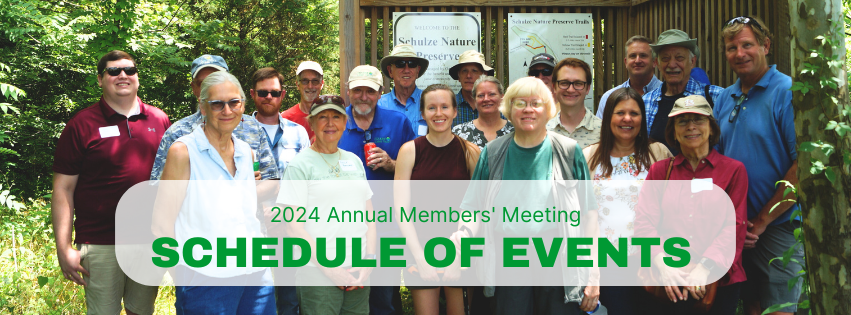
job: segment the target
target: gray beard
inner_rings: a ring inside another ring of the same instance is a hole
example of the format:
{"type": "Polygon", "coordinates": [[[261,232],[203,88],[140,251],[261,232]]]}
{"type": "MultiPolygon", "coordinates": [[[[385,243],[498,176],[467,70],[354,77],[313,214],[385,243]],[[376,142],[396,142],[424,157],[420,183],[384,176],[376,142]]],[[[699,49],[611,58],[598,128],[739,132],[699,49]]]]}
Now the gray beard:
{"type": "Polygon", "coordinates": [[[365,111],[361,111],[357,105],[353,105],[353,110],[358,114],[364,116],[369,114],[373,111],[372,107],[368,107],[365,111]]]}

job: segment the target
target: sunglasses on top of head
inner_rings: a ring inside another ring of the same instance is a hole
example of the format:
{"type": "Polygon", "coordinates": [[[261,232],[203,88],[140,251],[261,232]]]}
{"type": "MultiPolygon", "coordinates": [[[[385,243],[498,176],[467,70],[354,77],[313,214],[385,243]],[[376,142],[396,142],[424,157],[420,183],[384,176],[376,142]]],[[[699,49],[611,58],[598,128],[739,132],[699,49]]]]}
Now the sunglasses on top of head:
{"type": "Polygon", "coordinates": [[[131,76],[136,74],[137,73],[137,69],[134,65],[130,67],[109,67],[104,69],[104,72],[110,75],[111,76],[118,76],[123,71],[126,75],[131,76]]]}
{"type": "Polygon", "coordinates": [[[764,33],[764,29],[762,27],[757,21],[750,17],[744,16],[739,16],[741,17],[736,17],[729,20],[724,24],[726,28],[727,27],[731,26],[737,23],[739,23],[749,25],[760,32],[764,33]]]}
{"type": "Polygon", "coordinates": [[[415,68],[419,66],[419,61],[417,60],[395,60],[393,64],[398,68],[403,68],[407,66],[409,68],[415,68]]]}

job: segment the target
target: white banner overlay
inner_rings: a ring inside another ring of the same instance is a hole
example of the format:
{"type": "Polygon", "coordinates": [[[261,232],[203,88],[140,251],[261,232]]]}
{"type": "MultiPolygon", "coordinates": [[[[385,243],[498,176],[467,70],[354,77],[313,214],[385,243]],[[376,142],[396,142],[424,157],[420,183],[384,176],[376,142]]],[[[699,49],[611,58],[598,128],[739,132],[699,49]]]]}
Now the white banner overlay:
{"type": "Polygon", "coordinates": [[[625,286],[656,285],[704,285],[718,280],[728,271],[735,257],[737,230],[743,227],[726,192],[708,180],[667,181],[324,181],[150,181],[135,185],[122,197],[116,212],[116,254],[121,267],[129,277],[144,285],[161,285],[167,271],[176,285],[271,285],[262,274],[272,269],[275,285],[341,285],[399,285],[398,273],[402,273],[407,286],[555,286],[610,285],[625,286]],[[703,271],[701,260],[710,259],[714,266],[706,277],[703,271]]]}

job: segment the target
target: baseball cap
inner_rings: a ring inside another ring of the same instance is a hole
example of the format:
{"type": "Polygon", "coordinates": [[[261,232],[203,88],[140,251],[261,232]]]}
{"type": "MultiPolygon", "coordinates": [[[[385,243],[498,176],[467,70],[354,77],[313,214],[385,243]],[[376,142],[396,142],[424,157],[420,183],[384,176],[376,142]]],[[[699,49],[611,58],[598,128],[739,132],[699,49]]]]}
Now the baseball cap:
{"type": "Polygon", "coordinates": [[[553,68],[555,67],[555,59],[552,55],[545,53],[541,53],[532,57],[531,62],[529,65],[530,68],[538,64],[543,64],[553,68]]]}
{"type": "Polygon", "coordinates": [[[361,86],[367,86],[377,91],[382,86],[383,80],[381,72],[376,67],[369,65],[361,65],[354,68],[349,76],[348,87],[350,89],[361,86]]]}
{"type": "Polygon", "coordinates": [[[340,96],[336,95],[322,95],[314,99],[310,109],[309,116],[311,117],[325,110],[331,109],[335,110],[344,115],[347,115],[346,110],[344,106],[344,101],[340,96]]]}
{"type": "Polygon", "coordinates": [[[668,116],[668,117],[672,117],[683,114],[692,113],[712,117],[714,117],[712,108],[708,102],[703,96],[697,95],[691,95],[689,96],[683,97],[676,100],[672,109],[668,116]]]}
{"type": "Polygon", "coordinates": [[[315,71],[320,75],[324,76],[324,74],[322,68],[317,62],[311,61],[304,61],[302,62],[301,62],[297,69],[296,74],[299,75],[302,71],[307,70],[311,70],[315,71]]]}
{"type": "Polygon", "coordinates": [[[191,73],[193,80],[197,74],[200,70],[208,67],[212,67],[222,71],[230,71],[225,61],[222,57],[215,55],[211,55],[205,54],[195,59],[192,64],[191,73]]]}

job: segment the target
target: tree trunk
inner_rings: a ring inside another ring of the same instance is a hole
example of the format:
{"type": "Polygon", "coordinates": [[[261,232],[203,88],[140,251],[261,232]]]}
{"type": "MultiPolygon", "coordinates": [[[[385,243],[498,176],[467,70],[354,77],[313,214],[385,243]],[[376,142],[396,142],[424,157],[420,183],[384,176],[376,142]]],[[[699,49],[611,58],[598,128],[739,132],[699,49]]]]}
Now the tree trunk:
{"type": "Polygon", "coordinates": [[[798,148],[798,200],[803,212],[803,231],[810,293],[810,308],[814,314],[851,314],[851,199],[851,155],[851,131],[841,135],[835,130],[826,130],[832,122],[849,124],[848,106],[848,88],[845,69],[845,43],[843,11],[841,0],[788,0],[789,5],[793,88],[793,101],[798,148]],[[806,142],[819,142],[833,146],[836,150],[831,155],[825,147],[806,150],[806,142]],[[823,56],[812,56],[813,50],[822,52],[823,56]],[[799,90],[800,86],[809,86],[803,91],[799,90]],[[810,71],[805,71],[809,65],[810,71]]]}

